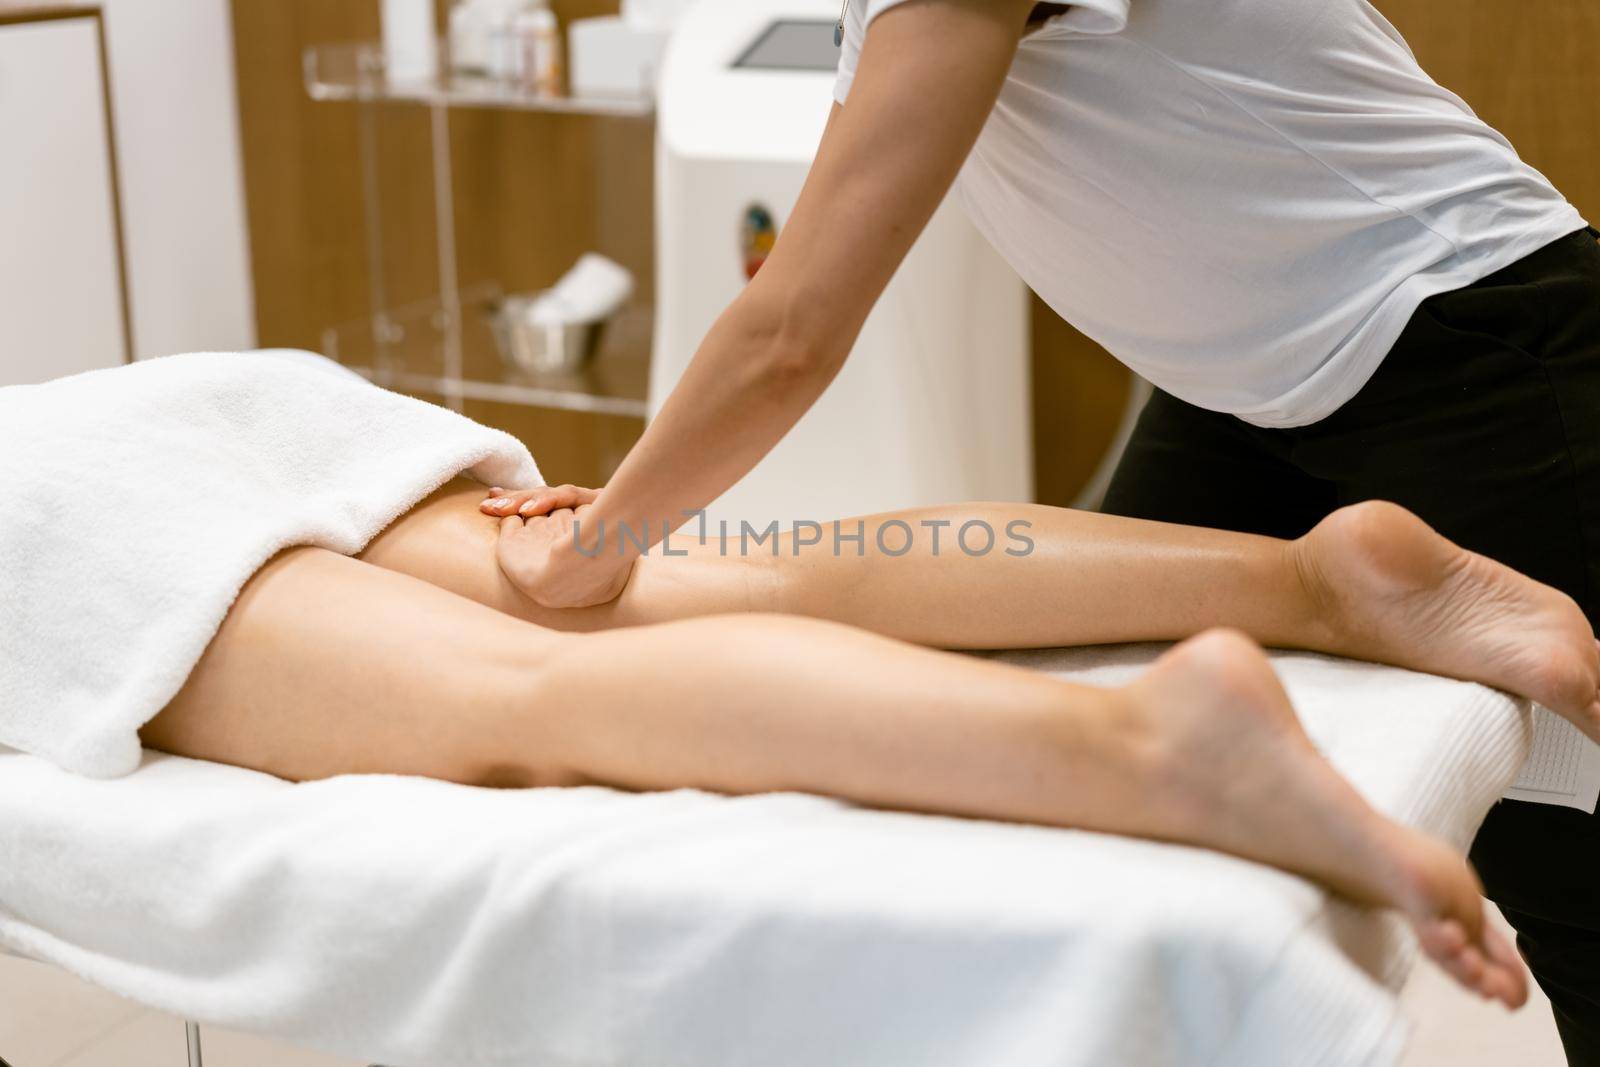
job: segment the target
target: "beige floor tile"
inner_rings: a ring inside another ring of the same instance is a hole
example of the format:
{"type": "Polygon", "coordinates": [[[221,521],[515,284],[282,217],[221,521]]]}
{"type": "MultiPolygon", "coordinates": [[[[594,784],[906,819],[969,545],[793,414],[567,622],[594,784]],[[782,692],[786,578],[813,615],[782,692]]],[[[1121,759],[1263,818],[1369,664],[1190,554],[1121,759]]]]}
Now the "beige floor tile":
{"type": "MultiPolygon", "coordinates": [[[[1402,1004],[1414,1024],[1413,1036],[1401,1067],[1564,1067],[1565,1061],[1547,1000],[1535,985],[1528,1005],[1513,1014],[1463,992],[1435,967],[1421,964],[1402,994],[1402,1004]]],[[[1510,937],[1510,932],[1496,911],[1491,918],[1510,937]]]]}
{"type": "MultiPolygon", "coordinates": [[[[54,968],[0,955],[0,1055],[14,1067],[186,1067],[186,1041],[183,1022],[116,997],[54,968]]],[[[207,1061],[215,1067],[361,1067],[353,1062],[294,1048],[252,1035],[206,1027],[202,1036],[207,1061]]]]}
{"type": "MultiPolygon", "coordinates": [[[[187,1059],[184,1028],[182,1023],[152,1011],[144,1011],[52,1067],[91,1067],[95,1065],[122,1067],[186,1067],[187,1059]]],[[[17,1063],[14,1067],[28,1067],[17,1063]]]]}
{"type": "Polygon", "coordinates": [[[209,1063],[216,1067],[365,1067],[356,1061],[342,1059],[323,1053],[293,1047],[259,1036],[210,1028],[203,1031],[203,1047],[209,1063]]]}
{"type": "MultiPolygon", "coordinates": [[[[126,1023],[54,1067],[186,1067],[186,1039],[184,1025],[179,1019],[148,1011],[126,1023]]],[[[208,1027],[202,1030],[202,1046],[205,1062],[211,1067],[363,1067],[359,1064],[250,1035],[208,1027]]],[[[12,1067],[31,1067],[15,1062],[12,1067]]]]}
{"type": "Polygon", "coordinates": [[[15,1067],[50,1067],[88,1046],[102,1036],[140,1014],[140,1007],[85,983],[55,968],[0,954],[0,1055],[15,1067]]]}

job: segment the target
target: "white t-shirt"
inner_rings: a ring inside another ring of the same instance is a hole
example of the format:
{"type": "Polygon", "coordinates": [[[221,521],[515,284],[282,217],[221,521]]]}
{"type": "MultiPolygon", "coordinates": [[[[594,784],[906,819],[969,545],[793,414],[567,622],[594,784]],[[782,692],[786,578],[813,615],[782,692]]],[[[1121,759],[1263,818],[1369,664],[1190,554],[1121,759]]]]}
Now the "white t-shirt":
{"type": "MultiPolygon", "coordinates": [[[[1424,297],[1469,284],[1585,224],[1575,209],[1497,133],[1422,71],[1399,33],[1366,0],[1082,0],[1024,38],[996,106],[957,183],[974,222],[1031,287],[1060,314],[1158,387],[1197,405],[1266,426],[1306,425],[1332,413],[1366,384],[1424,297]]],[[[869,22],[905,0],[851,0],[835,99],[845,102],[869,22]]]]}

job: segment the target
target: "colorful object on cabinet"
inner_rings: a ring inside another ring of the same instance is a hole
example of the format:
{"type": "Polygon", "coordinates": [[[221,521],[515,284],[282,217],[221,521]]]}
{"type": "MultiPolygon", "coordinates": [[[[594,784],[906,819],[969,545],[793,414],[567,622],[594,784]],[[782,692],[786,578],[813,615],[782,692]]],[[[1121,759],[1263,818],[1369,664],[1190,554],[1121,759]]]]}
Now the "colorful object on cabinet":
{"type": "Polygon", "coordinates": [[[746,210],[741,225],[741,242],[743,263],[747,280],[754,278],[775,245],[777,230],[772,214],[767,208],[758,203],[750,205],[746,210]]]}

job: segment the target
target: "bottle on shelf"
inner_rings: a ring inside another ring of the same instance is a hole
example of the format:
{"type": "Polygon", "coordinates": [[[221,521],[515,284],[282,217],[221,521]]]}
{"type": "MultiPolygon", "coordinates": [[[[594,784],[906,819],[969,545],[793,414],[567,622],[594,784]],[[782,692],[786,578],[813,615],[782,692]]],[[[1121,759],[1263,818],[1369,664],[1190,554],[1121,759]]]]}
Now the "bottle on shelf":
{"type": "Polygon", "coordinates": [[[456,0],[449,17],[449,40],[452,73],[458,76],[502,79],[507,77],[512,52],[509,46],[510,25],[521,6],[522,0],[456,0]]]}
{"type": "Polygon", "coordinates": [[[459,76],[482,76],[487,74],[490,41],[489,24],[480,6],[472,0],[458,0],[451,9],[448,24],[449,57],[452,74],[459,76]]]}
{"type": "Polygon", "coordinates": [[[564,47],[559,23],[546,0],[457,0],[449,19],[451,70],[458,76],[477,77],[545,95],[562,95],[564,78],[564,47]]]}
{"type": "Polygon", "coordinates": [[[515,17],[512,26],[512,35],[517,53],[515,78],[522,87],[544,95],[554,96],[562,94],[563,72],[563,44],[558,21],[545,0],[530,0],[515,17]]]}
{"type": "Polygon", "coordinates": [[[410,83],[431,81],[438,75],[435,27],[432,0],[384,0],[381,11],[383,45],[386,74],[392,81],[410,83]]]}

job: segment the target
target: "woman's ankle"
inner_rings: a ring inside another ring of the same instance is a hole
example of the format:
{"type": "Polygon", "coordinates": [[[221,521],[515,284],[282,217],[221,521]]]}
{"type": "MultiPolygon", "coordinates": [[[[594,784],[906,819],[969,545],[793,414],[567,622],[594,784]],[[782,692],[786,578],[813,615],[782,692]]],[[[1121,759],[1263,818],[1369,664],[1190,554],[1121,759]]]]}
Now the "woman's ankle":
{"type": "Polygon", "coordinates": [[[1327,653],[1348,655],[1355,651],[1358,644],[1348,613],[1330,578],[1327,562],[1323,556],[1324,542],[1308,534],[1284,543],[1282,549],[1285,569],[1291,577],[1289,583],[1293,605],[1289,613],[1295,620],[1295,638],[1290,644],[1294,647],[1327,653]]]}
{"type": "Polygon", "coordinates": [[[1041,751],[1048,752],[1053,765],[1040,780],[1057,783],[1058,795],[1042,799],[1048,817],[1026,816],[1032,820],[1079,828],[1163,838],[1176,837],[1183,804],[1163,802],[1175,795],[1174,784],[1181,757],[1150,701],[1137,682],[1115,688],[1090,688],[1062,683],[1063,696],[1070,709],[1038,719],[1033,731],[1041,751]]]}
{"type": "Polygon", "coordinates": [[[1392,611],[1396,601],[1420,591],[1441,588],[1452,567],[1468,558],[1404,507],[1376,499],[1342,507],[1324,518],[1304,536],[1288,544],[1303,595],[1315,618],[1308,625],[1308,631],[1325,645],[1307,646],[1356,658],[1407,665],[1414,650],[1375,622],[1383,611],[1392,611]]]}

